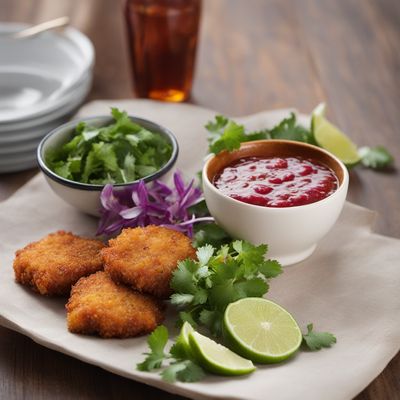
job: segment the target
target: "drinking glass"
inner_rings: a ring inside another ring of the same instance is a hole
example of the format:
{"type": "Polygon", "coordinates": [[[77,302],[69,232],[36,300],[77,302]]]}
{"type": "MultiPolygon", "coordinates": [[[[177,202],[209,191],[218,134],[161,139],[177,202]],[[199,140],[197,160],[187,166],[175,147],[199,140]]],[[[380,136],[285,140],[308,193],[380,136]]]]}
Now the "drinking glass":
{"type": "Polygon", "coordinates": [[[125,7],[125,15],[127,25],[133,76],[136,93],[140,97],[146,97],[154,99],[178,102],[186,100],[190,94],[193,79],[201,9],[201,0],[127,0],[125,7]]]}

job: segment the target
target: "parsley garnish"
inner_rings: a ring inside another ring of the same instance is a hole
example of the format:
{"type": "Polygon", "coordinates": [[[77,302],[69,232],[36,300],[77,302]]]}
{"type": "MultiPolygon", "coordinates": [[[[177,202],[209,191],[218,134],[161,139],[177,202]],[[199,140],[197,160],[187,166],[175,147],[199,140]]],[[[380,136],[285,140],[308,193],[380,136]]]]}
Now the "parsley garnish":
{"type": "Polygon", "coordinates": [[[333,334],[326,332],[315,332],[313,329],[313,324],[311,323],[307,325],[307,333],[303,335],[303,343],[309,350],[313,351],[317,351],[323,348],[329,348],[337,342],[336,338],[333,334]]]}
{"type": "Polygon", "coordinates": [[[141,371],[146,371],[148,372],[161,369],[160,374],[165,381],[172,383],[176,381],[187,382],[192,382],[201,380],[206,375],[203,370],[186,352],[183,345],[179,342],[179,338],[170,349],[168,355],[165,351],[165,348],[168,341],[168,331],[166,327],[162,325],[160,325],[150,334],[147,341],[151,352],[145,353],[146,359],[141,363],[137,364],[137,369],[141,371]],[[167,360],[169,361],[169,365],[165,367],[163,366],[163,362],[167,360]]]}
{"type": "Polygon", "coordinates": [[[220,336],[222,332],[222,321],[225,309],[230,303],[245,297],[262,297],[268,290],[268,280],[279,275],[282,271],[280,264],[274,260],[264,260],[267,249],[266,245],[255,246],[247,242],[237,240],[228,245],[223,245],[217,250],[210,244],[197,249],[197,261],[189,259],[180,262],[172,277],[171,286],[175,293],[171,297],[171,303],[182,309],[179,315],[181,321],[187,321],[198,324],[205,325],[215,336],[220,336]]]}

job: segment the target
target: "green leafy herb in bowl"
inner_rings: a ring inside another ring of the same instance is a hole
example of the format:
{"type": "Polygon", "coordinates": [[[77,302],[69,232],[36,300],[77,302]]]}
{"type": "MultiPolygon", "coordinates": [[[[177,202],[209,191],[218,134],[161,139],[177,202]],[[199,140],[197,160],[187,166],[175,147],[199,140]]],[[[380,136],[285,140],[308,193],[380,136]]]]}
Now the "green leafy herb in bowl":
{"type": "Polygon", "coordinates": [[[42,139],[38,147],[37,153],[38,163],[49,185],[58,196],[74,207],[86,213],[96,216],[100,216],[101,200],[100,195],[105,185],[109,183],[113,184],[116,190],[122,192],[129,186],[135,185],[141,180],[148,182],[160,178],[169,172],[177,160],[178,152],[178,144],[173,134],[167,129],[151,121],[140,118],[129,116],[124,112],[117,109],[112,109],[111,116],[102,116],[83,119],[69,122],[55,129],[42,139]]]}
{"type": "Polygon", "coordinates": [[[93,126],[88,122],[81,122],[77,124],[74,134],[71,139],[60,147],[50,149],[45,156],[46,165],[60,177],[78,182],[91,184],[122,183],[128,183],[155,173],[170,159],[172,152],[172,146],[168,138],[156,132],[151,131],[133,120],[125,113],[113,107],[111,113],[114,121],[105,126],[99,127],[93,126]]]}

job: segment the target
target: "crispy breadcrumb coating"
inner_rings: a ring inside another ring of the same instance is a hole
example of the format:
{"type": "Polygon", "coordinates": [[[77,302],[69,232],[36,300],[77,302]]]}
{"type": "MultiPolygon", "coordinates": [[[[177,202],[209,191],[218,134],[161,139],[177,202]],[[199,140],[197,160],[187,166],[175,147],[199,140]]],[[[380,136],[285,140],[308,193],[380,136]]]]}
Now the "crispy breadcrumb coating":
{"type": "Polygon", "coordinates": [[[68,327],[70,332],[92,335],[98,335],[105,338],[123,338],[132,337],[148,333],[155,329],[164,319],[163,304],[150,296],[141,294],[123,285],[114,282],[107,273],[101,271],[80,279],[72,288],[70,298],[66,306],[68,327]]]}
{"type": "Polygon", "coordinates": [[[17,251],[13,265],[15,273],[15,278],[17,282],[30,287],[36,291],[43,295],[68,295],[72,285],[78,281],[81,277],[86,276],[103,269],[103,263],[100,251],[104,246],[102,242],[98,240],[89,239],[76,236],[69,232],[59,231],[48,235],[39,241],[28,244],[25,248],[17,251]]]}
{"type": "Polygon", "coordinates": [[[117,282],[124,283],[143,293],[148,293],[160,298],[166,298],[171,294],[170,281],[172,273],[176,268],[179,261],[195,257],[195,250],[192,246],[190,239],[184,234],[174,230],[152,225],[141,228],[125,228],[119,236],[109,241],[109,247],[102,250],[105,270],[117,282]]]}

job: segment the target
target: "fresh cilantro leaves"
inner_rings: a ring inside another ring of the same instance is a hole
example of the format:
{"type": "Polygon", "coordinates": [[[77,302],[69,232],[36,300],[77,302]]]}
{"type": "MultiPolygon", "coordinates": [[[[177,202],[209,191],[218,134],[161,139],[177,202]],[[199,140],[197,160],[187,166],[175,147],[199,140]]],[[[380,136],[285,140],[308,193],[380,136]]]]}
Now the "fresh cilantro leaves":
{"type": "Polygon", "coordinates": [[[162,325],[160,325],[150,334],[147,340],[151,353],[146,353],[147,357],[143,362],[137,365],[137,368],[142,371],[150,371],[161,368],[163,360],[167,357],[164,351],[166,345],[168,341],[168,331],[166,327],[162,325]]]}
{"type": "Polygon", "coordinates": [[[307,333],[303,335],[303,343],[309,350],[313,351],[317,351],[323,348],[328,348],[335,344],[337,340],[333,334],[326,332],[315,332],[313,329],[313,324],[311,323],[307,325],[307,333]]]}
{"type": "Polygon", "coordinates": [[[147,341],[150,349],[150,353],[145,353],[146,357],[142,363],[137,364],[137,369],[141,371],[146,371],[148,372],[162,369],[160,374],[165,381],[172,383],[176,381],[187,382],[192,382],[201,380],[205,375],[205,373],[201,367],[188,355],[184,347],[179,341],[179,338],[170,349],[168,355],[165,351],[165,348],[168,341],[168,331],[166,327],[162,325],[160,325],[150,334],[147,341]],[[163,366],[163,362],[167,360],[169,361],[169,365],[165,367],[163,366]]]}
{"type": "Polygon", "coordinates": [[[382,146],[377,146],[372,148],[368,147],[363,147],[358,150],[359,154],[361,158],[361,163],[366,167],[374,169],[383,169],[389,167],[393,164],[394,160],[393,156],[382,146]]]}
{"type": "Polygon", "coordinates": [[[245,297],[262,297],[268,290],[268,280],[282,273],[281,265],[276,260],[265,260],[267,249],[266,245],[255,246],[245,241],[235,241],[230,244],[222,245],[217,251],[212,245],[206,245],[197,249],[197,261],[189,259],[180,262],[172,277],[171,287],[175,293],[171,297],[171,303],[181,308],[180,319],[204,325],[216,336],[221,336],[223,314],[228,304],[245,297]]]}
{"type": "MultiPolygon", "coordinates": [[[[215,120],[207,123],[205,127],[208,132],[209,152],[216,154],[223,150],[231,151],[239,148],[241,143],[254,140],[269,139],[279,139],[290,140],[317,145],[311,130],[298,124],[296,115],[292,112],[289,117],[284,119],[271,129],[266,129],[259,131],[248,132],[243,125],[239,125],[234,121],[220,115],[215,116],[215,120]]],[[[382,146],[371,147],[362,147],[358,150],[361,157],[361,163],[368,168],[381,170],[389,167],[393,164],[394,160],[393,156],[382,146]]]]}
{"type": "Polygon", "coordinates": [[[214,121],[207,122],[206,128],[209,134],[208,138],[209,144],[209,152],[216,154],[223,150],[231,151],[240,147],[240,143],[254,140],[269,139],[282,139],[293,140],[315,144],[311,131],[302,126],[297,124],[296,115],[292,112],[289,117],[283,120],[271,130],[266,129],[260,131],[246,132],[245,127],[221,115],[217,115],[214,121]]]}
{"type": "Polygon", "coordinates": [[[239,148],[240,144],[246,140],[246,136],[244,132],[244,127],[232,121],[220,116],[221,118],[218,124],[218,120],[215,124],[208,124],[206,129],[209,129],[210,135],[210,145],[209,149],[211,153],[215,153],[216,154],[225,149],[229,151],[239,148]]]}
{"type": "MultiPolygon", "coordinates": [[[[217,248],[224,244],[231,243],[232,239],[220,226],[215,223],[209,223],[211,222],[203,223],[202,222],[194,224],[193,246],[197,248],[209,244],[217,248]]],[[[194,215],[198,218],[211,216],[204,199],[198,202],[194,205],[190,207],[188,211],[190,215],[194,215]]]]}
{"type": "Polygon", "coordinates": [[[312,144],[316,144],[312,134],[310,130],[298,124],[297,125],[296,115],[292,112],[289,117],[284,119],[277,125],[272,129],[269,132],[271,139],[279,139],[290,140],[308,143],[312,144]]]}
{"type": "Polygon", "coordinates": [[[96,184],[117,183],[127,183],[148,175],[158,170],[167,162],[171,155],[173,149],[167,139],[158,133],[151,132],[140,125],[133,122],[125,112],[112,107],[111,112],[114,122],[105,127],[97,128],[83,122],[77,124],[73,138],[60,148],[51,150],[46,155],[46,164],[58,175],[64,178],[84,183],[96,184]]]}
{"type": "Polygon", "coordinates": [[[269,134],[268,131],[253,132],[247,133],[243,125],[238,124],[232,120],[220,115],[216,115],[215,121],[209,121],[205,126],[208,131],[209,152],[216,154],[223,150],[231,151],[240,148],[240,143],[248,141],[264,139],[269,138],[269,134]]]}
{"type": "Polygon", "coordinates": [[[219,247],[222,245],[230,243],[232,239],[220,226],[215,223],[201,223],[194,225],[194,232],[193,243],[194,247],[198,248],[203,246],[207,244],[210,244],[215,247],[219,247]]]}
{"type": "Polygon", "coordinates": [[[166,381],[172,383],[176,381],[187,382],[193,382],[198,381],[204,378],[205,374],[204,370],[197,364],[190,360],[180,360],[170,364],[167,368],[161,372],[162,379],[166,381]]]}

